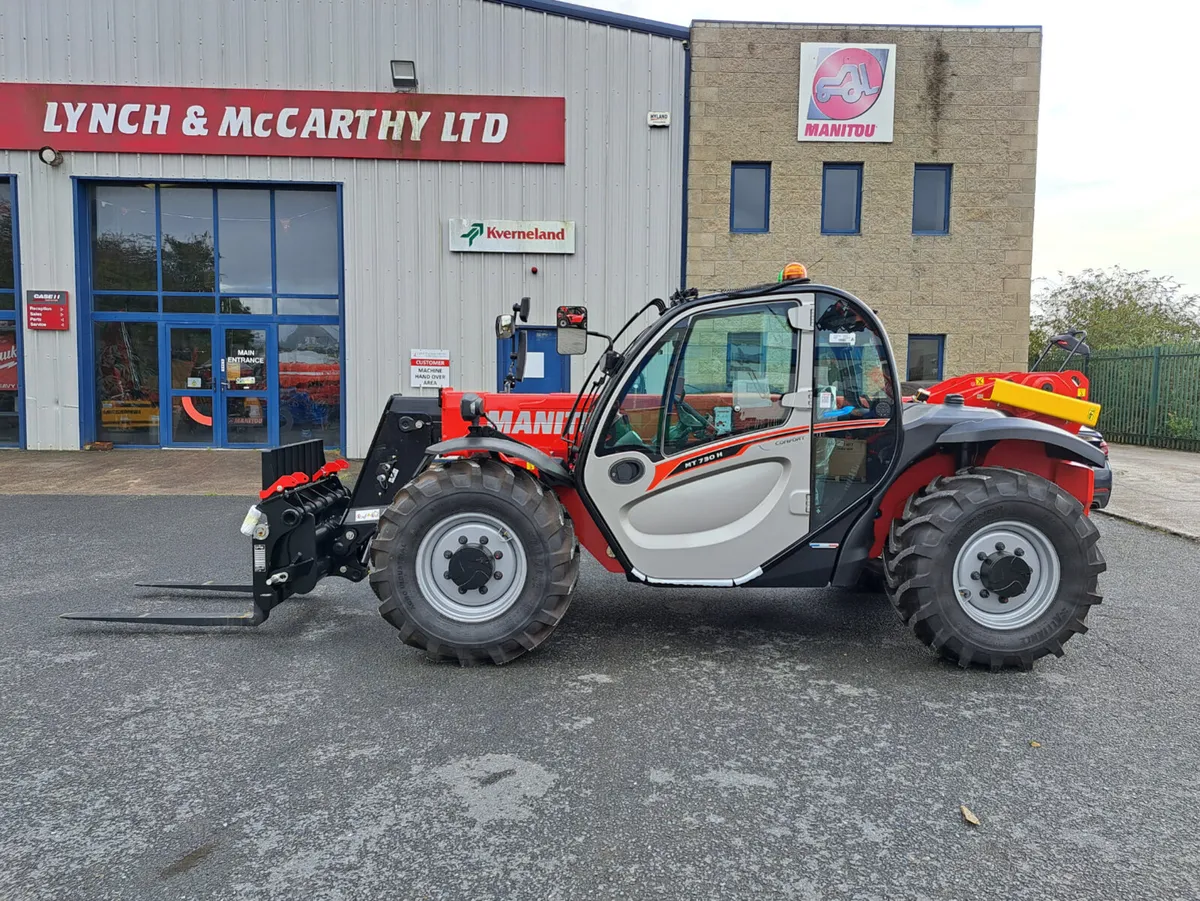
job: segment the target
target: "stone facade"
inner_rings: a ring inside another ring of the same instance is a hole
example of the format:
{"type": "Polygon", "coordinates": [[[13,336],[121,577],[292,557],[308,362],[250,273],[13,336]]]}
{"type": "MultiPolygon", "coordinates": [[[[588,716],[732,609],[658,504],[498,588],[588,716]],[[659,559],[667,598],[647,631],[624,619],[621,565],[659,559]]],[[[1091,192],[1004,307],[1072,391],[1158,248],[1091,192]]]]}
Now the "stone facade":
{"type": "Polygon", "coordinates": [[[877,310],[888,330],[903,378],[909,334],[945,334],[945,377],[977,370],[1026,369],[1029,320],[1041,34],[1040,28],[964,28],[758,24],[697,21],[692,26],[691,132],[688,183],[687,282],[703,291],[770,281],[790,259],[808,264],[813,280],[848,289],[877,310]],[[892,143],[831,143],[797,141],[800,47],[803,42],[896,44],[895,129],[892,143]],[[863,163],[861,234],[821,235],[822,168],[825,162],[863,163]],[[769,231],[760,235],[730,231],[731,164],[735,162],[771,163],[769,231]],[[914,236],[912,230],[914,164],[952,164],[950,228],[947,235],[914,236]]]}

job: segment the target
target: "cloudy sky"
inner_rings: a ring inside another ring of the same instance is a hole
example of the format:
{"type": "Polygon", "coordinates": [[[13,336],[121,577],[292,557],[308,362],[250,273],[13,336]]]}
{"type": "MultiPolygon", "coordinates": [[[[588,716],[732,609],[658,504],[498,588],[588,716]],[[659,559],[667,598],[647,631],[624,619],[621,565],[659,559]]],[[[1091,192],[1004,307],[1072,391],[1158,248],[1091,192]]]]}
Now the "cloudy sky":
{"type": "Polygon", "coordinates": [[[685,25],[696,19],[874,24],[1039,25],[1044,28],[1033,275],[1040,279],[1113,264],[1176,277],[1191,292],[1200,294],[1200,66],[1200,13],[1196,4],[1181,0],[1138,0],[1116,4],[1107,0],[859,0],[853,3],[803,3],[769,0],[579,0],[591,6],[685,25]]]}

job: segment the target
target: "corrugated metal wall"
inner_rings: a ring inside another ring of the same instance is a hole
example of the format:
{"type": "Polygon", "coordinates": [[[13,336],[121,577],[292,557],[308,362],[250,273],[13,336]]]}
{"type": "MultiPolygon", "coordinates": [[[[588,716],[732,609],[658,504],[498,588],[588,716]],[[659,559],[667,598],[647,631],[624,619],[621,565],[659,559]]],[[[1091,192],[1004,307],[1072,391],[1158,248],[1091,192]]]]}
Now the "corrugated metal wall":
{"type": "MultiPolygon", "coordinates": [[[[389,59],[414,59],[424,92],[566,96],[567,160],[566,166],[94,154],[72,153],[54,170],[24,152],[0,152],[0,173],[16,175],[20,194],[22,287],[76,290],[72,177],[198,178],[341,182],[344,187],[348,454],[363,456],[386,395],[408,388],[407,353],[413,347],[445,347],[451,350],[454,385],[491,390],[495,382],[494,316],[526,293],[533,298],[533,321],[549,322],[558,303],[587,303],[598,330],[612,330],[651,296],[665,296],[680,283],[685,54],[680,41],[479,0],[271,0],[66,0],[60,3],[11,0],[0,7],[0,81],[390,91],[389,59]],[[572,256],[453,254],[446,248],[447,218],[575,219],[578,251],[572,256]],[[647,128],[649,110],[670,110],[671,128],[647,128]]],[[[25,332],[27,437],[30,449],[79,447],[77,316],[69,333],[25,332]]],[[[583,377],[576,360],[574,385],[583,377]]]]}

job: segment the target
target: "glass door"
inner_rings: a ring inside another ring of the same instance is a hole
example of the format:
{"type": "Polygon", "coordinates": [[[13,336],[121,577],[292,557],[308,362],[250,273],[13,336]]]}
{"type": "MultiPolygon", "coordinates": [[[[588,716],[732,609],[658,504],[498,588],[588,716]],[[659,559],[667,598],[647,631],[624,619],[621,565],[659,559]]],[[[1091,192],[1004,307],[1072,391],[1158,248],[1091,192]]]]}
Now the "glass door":
{"type": "Polygon", "coordinates": [[[266,446],[270,441],[270,411],[274,405],[270,399],[268,372],[274,369],[268,367],[268,327],[256,328],[240,328],[224,327],[222,337],[223,351],[220,386],[220,414],[223,420],[224,441],[222,446],[266,446]]]}
{"type": "Polygon", "coordinates": [[[215,396],[218,388],[213,373],[215,354],[215,328],[191,325],[181,326],[167,325],[168,339],[165,343],[169,356],[167,374],[169,380],[170,408],[168,431],[163,437],[164,443],[174,446],[184,445],[211,447],[220,445],[218,431],[214,426],[215,396]]]}

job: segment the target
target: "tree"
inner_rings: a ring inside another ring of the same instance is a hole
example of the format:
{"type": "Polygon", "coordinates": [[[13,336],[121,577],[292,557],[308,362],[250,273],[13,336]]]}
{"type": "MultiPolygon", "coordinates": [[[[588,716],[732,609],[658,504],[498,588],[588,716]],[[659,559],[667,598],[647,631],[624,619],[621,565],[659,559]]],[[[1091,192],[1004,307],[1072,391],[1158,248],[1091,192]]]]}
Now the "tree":
{"type": "Polygon", "coordinates": [[[1078,327],[1087,331],[1087,343],[1094,349],[1104,349],[1200,342],[1200,296],[1182,294],[1180,285],[1171,277],[1152,276],[1148,271],[1129,271],[1115,266],[1107,270],[1088,269],[1077,275],[1060,276],[1060,281],[1034,297],[1029,346],[1031,364],[1045,347],[1050,337],[1078,327]]]}

